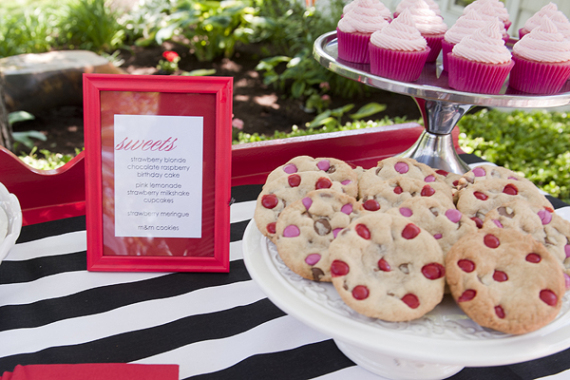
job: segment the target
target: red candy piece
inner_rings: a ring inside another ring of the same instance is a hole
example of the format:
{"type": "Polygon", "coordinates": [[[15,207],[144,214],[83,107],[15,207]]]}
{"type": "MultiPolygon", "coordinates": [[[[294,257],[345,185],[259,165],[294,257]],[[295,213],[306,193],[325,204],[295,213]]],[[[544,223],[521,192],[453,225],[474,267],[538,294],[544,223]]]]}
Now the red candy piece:
{"type": "Polygon", "coordinates": [[[276,224],[274,221],[273,223],[269,223],[266,227],[267,232],[271,234],[275,234],[276,232],[276,224]]]}
{"type": "Polygon", "coordinates": [[[554,306],[556,305],[558,301],[558,297],[557,296],[554,292],[549,289],[544,289],[540,291],[540,296],[539,294],[540,299],[548,305],[550,306],[554,306]]]}
{"type": "Polygon", "coordinates": [[[470,289],[466,290],[465,290],[463,294],[459,297],[457,301],[460,302],[464,302],[469,301],[475,298],[476,294],[476,290],[470,289]]]}
{"type": "Polygon", "coordinates": [[[420,304],[419,300],[416,295],[409,293],[402,297],[402,301],[408,306],[413,309],[414,309],[418,308],[420,304]]]}
{"type": "Polygon", "coordinates": [[[487,200],[488,198],[489,197],[485,194],[477,191],[473,193],[474,197],[480,200],[487,200]]]}
{"type": "Polygon", "coordinates": [[[496,314],[498,318],[503,319],[505,318],[505,313],[503,309],[500,305],[496,306],[495,307],[495,314],[496,314]]]}
{"type": "Polygon", "coordinates": [[[501,271],[495,270],[493,275],[493,279],[498,282],[503,282],[508,280],[508,276],[505,272],[501,271]]]}
{"type": "Polygon", "coordinates": [[[315,186],[315,189],[327,189],[332,187],[332,182],[327,178],[322,177],[318,179],[315,186]]]}
{"type": "Polygon", "coordinates": [[[484,244],[488,247],[493,249],[497,248],[500,244],[500,243],[499,239],[495,236],[491,234],[488,234],[484,236],[484,244]]]}
{"type": "Polygon", "coordinates": [[[278,202],[278,197],[274,194],[267,194],[262,197],[261,202],[262,206],[268,209],[272,209],[277,206],[278,202]]]}
{"type": "Polygon", "coordinates": [[[334,260],[331,265],[330,270],[333,277],[343,276],[349,273],[350,268],[349,267],[344,261],[336,260],[334,260]]]}
{"type": "Polygon", "coordinates": [[[403,193],[403,189],[399,186],[396,186],[393,191],[394,191],[395,194],[401,194],[403,193]]]}
{"type": "Polygon", "coordinates": [[[541,257],[539,254],[533,253],[531,253],[527,255],[525,259],[527,261],[531,263],[538,263],[541,261],[541,257]]]}
{"type": "Polygon", "coordinates": [[[422,231],[419,227],[412,223],[408,223],[405,227],[402,232],[402,237],[409,240],[415,238],[422,231]]]}
{"type": "Polygon", "coordinates": [[[355,230],[358,235],[364,239],[368,240],[372,237],[371,236],[369,229],[363,224],[358,224],[357,226],[356,224],[355,230]]]}
{"type": "Polygon", "coordinates": [[[391,271],[391,268],[388,262],[383,258],[378,261],[378,266],[380,270],[387,272],[391,271]]]}
{"type": "Polygon", "coordinates": [[[473,272],[476,268],[476,264],[472,261],[467,259],[461,259],[463,260],[459,260],[457,264],[464,272],[469,273],[473,272]]]}
{"type": "Polygon", "coordinates": [[[518,194],[518,189],[513,184],[509,184],[504,187],[503,192],[504,193],[509,195],[513,195],[513,196],[518,194]]]}
{"type": "Polygon", "coordinates": [[[369,199],[363,203],[363,208],[369,211],[376,211],[380,209],[381,207],[379,203],[374,199],[369,199]]]}
{"type": "Polygon", "coordinates": [[[442,265],[438,263],[430,263],[425,265],[424,265],[421,270],[422,274],[428,279],[433,280],[439,279],[445,275],[445,267],[442,265]]]}
{"type": "Polygon", "coordinates": [[[437,172],[436,173],[443,176],[447,176],[449,173],[446,171],[439,169],[435,171],[437,172]]]}
{"type": "Polygon", "coordinates": [[[429,197],[435,194],[436,190],[431,187],[432,186],[426,185],[422,188],[421,192],[421,196],[428,197],[429,197]]]}
{"type": "Polygon", "coordinates": [[[362,285],[358,285],[353,289],[352,294],[353,297],[358,300],[363,300],[369,297],[369,291],[367,287],[362,285]]]}
{"type": "Polygon", "coordinates": [[[288,177],[288,182],[291,187],[297,187],[299,186],[301,182],[301,178],[300,176],[296,174],[293,174],[288,177]]]}
{"type": "Polygon", "coordinates": [[[483,227],[483,223],[481,219],[477,217],[474,217],[470,219],[473,220],[476,224],[477,228],[481,229],[483,227]]]}

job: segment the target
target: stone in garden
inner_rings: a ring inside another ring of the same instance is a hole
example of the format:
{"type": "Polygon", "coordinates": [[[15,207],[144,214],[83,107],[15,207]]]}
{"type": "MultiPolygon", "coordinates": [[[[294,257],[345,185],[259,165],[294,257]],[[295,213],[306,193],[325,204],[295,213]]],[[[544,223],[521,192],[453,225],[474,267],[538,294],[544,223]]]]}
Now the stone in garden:
{"type": "Polygon", "coordinates": [[[9,112],[23,110],[33,114],[50,108],[69,105],[82,105],[82,73],[97,73],[118,74],[125,73],[120,69],[115,67],[106,59],[90,51],[77,50],[75,51],[59,51],[37,54],[21,54],[0,59],[0,71],[3,75],[5,83],[6,105],[9,112]]]}

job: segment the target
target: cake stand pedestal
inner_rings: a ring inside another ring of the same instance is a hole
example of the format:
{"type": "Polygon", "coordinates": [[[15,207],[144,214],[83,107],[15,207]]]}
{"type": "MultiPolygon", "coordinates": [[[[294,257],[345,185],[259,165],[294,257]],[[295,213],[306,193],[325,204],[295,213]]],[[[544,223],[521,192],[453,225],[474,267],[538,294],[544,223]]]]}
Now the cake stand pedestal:
{"type": "MultiPolygon", "coordinates": [[[[316,60],[327,69],[349,79],[380,89],[410,96],[416,101],[423,117],[425,130],[412,147],[399,155],[411,158],[435,168],[455,173],[462,174],[470,170],[469,166],[460,159],[454,147],[451,132],[463,115],[474,106],[521,108],[534,108],[563,106],[570,103],[570,86],[568,82],[558,94],[545,96],[525,94],[512,89],[506,82],[500,93],[496,95],[481,94],[456,91],[448,86],[447,72],[442,72],[440,63],[426,64],[418,81],[409,83],[388,79],[370,74],[369,65],[351,63],[338,59],[338,47],[335,30],[321,36],[315,41],[313,53],[316,60]]],[[[512,39],[506,46],[511,46],[516,40],[512,39]]]]}

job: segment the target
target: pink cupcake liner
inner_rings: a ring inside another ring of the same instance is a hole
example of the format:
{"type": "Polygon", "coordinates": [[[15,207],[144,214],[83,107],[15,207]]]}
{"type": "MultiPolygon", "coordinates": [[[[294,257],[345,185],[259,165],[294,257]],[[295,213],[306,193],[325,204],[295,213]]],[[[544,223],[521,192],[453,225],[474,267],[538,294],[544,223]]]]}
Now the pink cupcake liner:
{"type": "Polygon", "coordinates": [[[430,51],[429,47],[422,51],[414,52],[398,51],[380,48],[370,43],[370,70],[372,74],[395,80],[406,82],[411,82],[415,81],[419,78],[425,64],[430,51]]]}
{"type": "Polygon", "coordinates": [[[448,53],[448,63],[449,85],[450,87],[460,91],[490,94],[498,94],[514,64],[512,60],[508,63],[502,64],[490,64],[473,61],[468,60],[457,56],[452,53],[448,53]]]}
{"type": "Polygon", "coordinates": [[[570,76],[570,62],[550,63],[531,61],[513,54],[515,65],[511,72],[509,82],[509,86],[517,90],[534,94],[554,94],[559,92],[570,76]]]}
{"type": "Polygon", "coordinates": [[[524,36],[525,35],[529,33],[529,31],[528,30],[524,28],[520,28],[518,32],[519,34],[519,40],[523,38],[524,36]]]}
{"type": "Polygon", "coordinates": [[[448,61],[447,54],[452,52],[452,48],[456,45],[450,42],[449,42],[444,39],[442,42],[442,53],[443,71],[447,71],[448,69],[448,61]]]}
{"type": "Polygon", "coordinates": [[[426,60],[428,63],[436,61],[442,49],[442,42],[444,38],[444,34],[435,34],[429,35],[421,35],[427,40],[427,44],[430,48],[430,52],[426,60]]]}
{"type": "Polygon", "coordinates": [[[508,20],[506,21],[504,21],[505,30],[508,31],[508,30],[512,24],[512,21],[508,20]]]}
{"type": "Polygon", "coordinates": [[[337,28],[338,58],[349,62],[360,63],[369,63],[369,53],[368,48],[371,34],[355,33],[347,33],[342,31],[337,28]]]}

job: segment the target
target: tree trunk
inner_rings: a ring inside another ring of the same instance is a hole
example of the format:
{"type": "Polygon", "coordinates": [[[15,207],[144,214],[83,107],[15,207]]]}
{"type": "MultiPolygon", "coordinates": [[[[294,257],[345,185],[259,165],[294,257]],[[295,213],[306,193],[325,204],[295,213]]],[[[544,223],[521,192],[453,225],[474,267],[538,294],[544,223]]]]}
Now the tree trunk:
{"type": "Polygon", "coordinates": [[[12,151],[13,145],[12,128],[9,122],[8,111],[6,105],[4,87],[4,77],[0,72],[0,145],[11,151],[12,151]]]}

